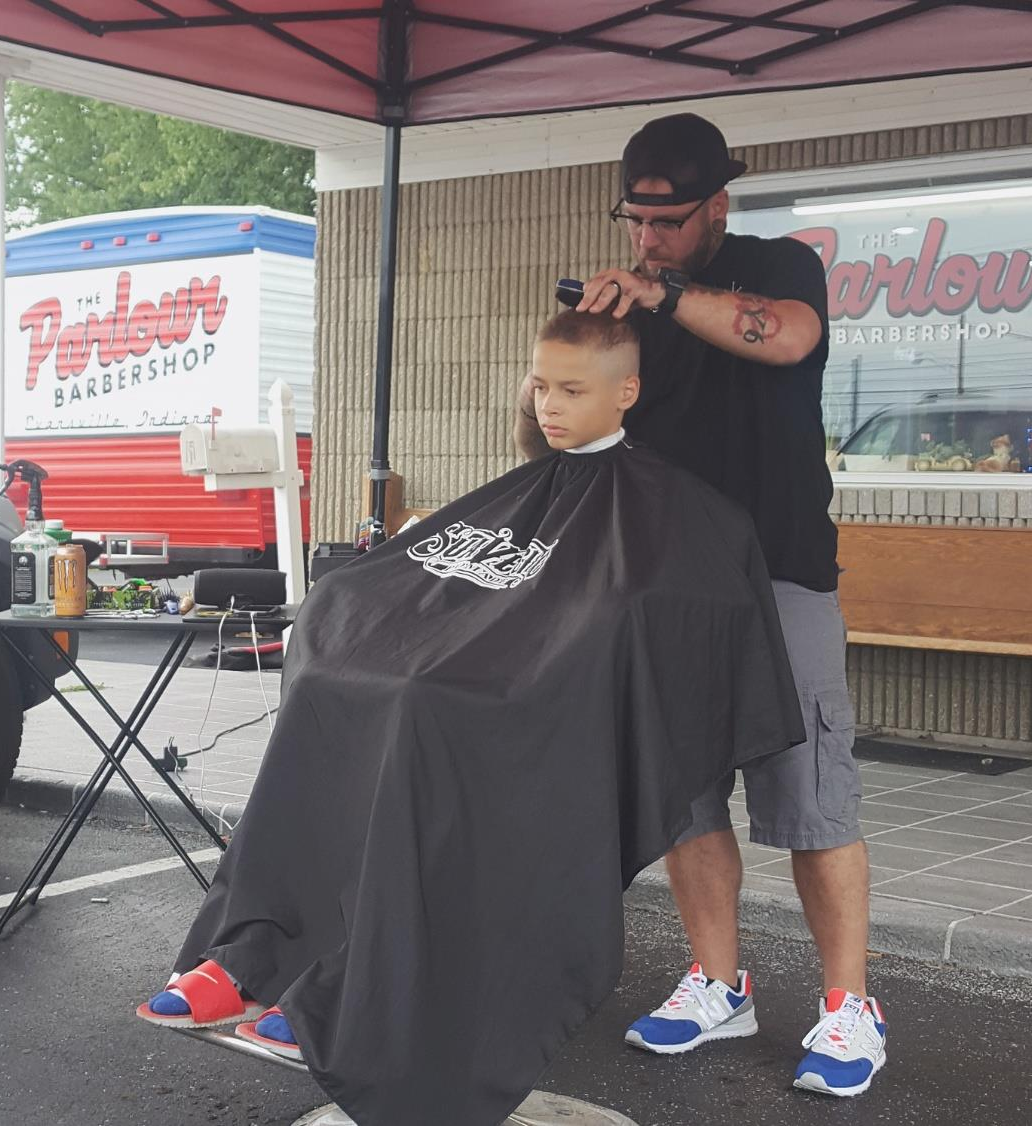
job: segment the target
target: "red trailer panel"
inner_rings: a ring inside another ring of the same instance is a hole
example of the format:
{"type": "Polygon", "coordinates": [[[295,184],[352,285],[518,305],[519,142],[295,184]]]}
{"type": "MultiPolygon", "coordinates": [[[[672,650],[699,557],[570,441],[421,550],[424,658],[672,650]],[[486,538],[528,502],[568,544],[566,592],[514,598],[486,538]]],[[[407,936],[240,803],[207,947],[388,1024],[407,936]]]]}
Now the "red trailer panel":
{"type": "MultiPolygon", "coordinates": [[[[271,490],[205,491],[202,477],[186,477],[181,473],[178,435],[129,437],[54,438],[42,440],[9,439],[5,454],[6,459],[27,458],[40,464],[49,474],[44,491],[46,517],[63,519],[67,528],[84,532],[127,531],[168,533],[171,559],[188,570],[211,562],[254,561],[276,540],[271,490]]],[[[307,483],[310,478],[311,436],[298,436],[298,460],[307,485],[302,492],[303,536],[308,542],[309,506],[307,483]]],[[[10,490],[24,517],[24,496],[10,490]]]]}

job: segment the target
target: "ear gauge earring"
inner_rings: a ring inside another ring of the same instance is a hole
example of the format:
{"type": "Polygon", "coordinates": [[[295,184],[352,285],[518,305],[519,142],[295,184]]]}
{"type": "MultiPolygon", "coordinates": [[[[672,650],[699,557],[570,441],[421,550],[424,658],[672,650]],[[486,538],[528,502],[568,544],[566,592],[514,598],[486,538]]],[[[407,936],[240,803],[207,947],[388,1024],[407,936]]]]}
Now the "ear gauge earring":
{"type": "Polygon", "coordinates": [[[711,229],[714,234],[723,234],[726,229],[726,220],[721,218],[714,220],[711,224],[711,229]]]}

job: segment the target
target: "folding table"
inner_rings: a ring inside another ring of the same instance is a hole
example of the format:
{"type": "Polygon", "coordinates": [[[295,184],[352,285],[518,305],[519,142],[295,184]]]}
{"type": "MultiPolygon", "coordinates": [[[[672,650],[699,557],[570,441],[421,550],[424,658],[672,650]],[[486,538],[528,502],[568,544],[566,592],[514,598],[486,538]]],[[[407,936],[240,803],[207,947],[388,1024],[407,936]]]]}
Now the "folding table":
{"type": "MultiPolygon", "coordinates": [[[[93,774],[0,917],[0,932],[23,906],[35,904],[96,803],[117,773],[204,890],[210,885],[175,834],[126,769],[123,761],[132,747],[142,755],[202,829],[222,851],[227,845],[172,775],[162,769],[160,762],[141,741],[140,733],[186,657],[198,633],[217,633],[221,617],[200,616],[192,612],[180,617],[163,614],[122,618],[86,616],[82,618],[15,617],[8,611],[0,613],[0,645],[6,646],[16,663],[43,684],[101,752],[102,758],[93,774]],[[123,719],[79,665],[54,638],[56,632],[93,632],[120,632],[128,636],[162,634],[170,640],[164,654],[127,717],[123,719]],[[70,699],[40,671],[16,641],[22,631],[36,631],[118,728],[114,741],[108,744],[70,699]]],[[[275,617],[263,616],[255,621],[261,629],[289,627],[295,618],[296,606],[286,606],[275,617]]],[[[225,617],[225,627],[251,626],[250,615],[237,613],[225,617]]]]}

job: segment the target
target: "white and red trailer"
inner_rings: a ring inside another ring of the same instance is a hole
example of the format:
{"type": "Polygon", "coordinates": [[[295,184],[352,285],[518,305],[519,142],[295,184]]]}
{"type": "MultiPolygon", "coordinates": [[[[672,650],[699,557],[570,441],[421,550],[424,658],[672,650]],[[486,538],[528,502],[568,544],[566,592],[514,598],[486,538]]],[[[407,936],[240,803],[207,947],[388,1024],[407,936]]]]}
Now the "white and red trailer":
{"type": "MultiPolygon", "coordinates": [[[[275,379],[282,378],[294,389],[300,468],[308,482],[311,453],[315,223],[312,219],[261,208],[172,208],[94,216],[50,224],[8,236],[6,247],[4,402],[5,461],[28,457],[46,468],[45,511],[80,533],[149,532],[168,535],[168,563],[164,568],[142,565],[129,570],[176,574],[213,564],[271,563],[275,558],[275,528],[270,490],[205,491],[203,480],[182,475],[178,431],[189,422],[246,428],[265,422],[268,391],[275,379]]],[[[308,539],[307,488],[302,493],[304,539],[308,539]]]]}

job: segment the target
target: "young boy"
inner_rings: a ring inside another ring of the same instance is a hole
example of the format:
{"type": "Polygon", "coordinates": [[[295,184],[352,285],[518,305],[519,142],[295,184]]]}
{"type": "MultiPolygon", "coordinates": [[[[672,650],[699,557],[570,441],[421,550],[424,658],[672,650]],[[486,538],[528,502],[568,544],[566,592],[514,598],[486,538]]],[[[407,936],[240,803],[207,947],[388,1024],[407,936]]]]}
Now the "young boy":
{"type": "Polygon", "coordinates": [[[180,977],[136,1011],[151,1023],[194,1027],[241,1022],[238,1034],[283,1055],[301,1058],[331,1097],[364,1126],[485,1126],[515,1110],[566,1038],[612,990],[622,968],[622,889],[682,833],[692,799],[736,763],[784,749],[804,736],[769,584],[749,518],[707,486],[624,439],[621,417],[637,396],[637,340],[629,324],[569,310],[547,322],[536,339],[532,378],[535,414],[553,451],[464,496],[314,586],[301,608],[289,648],[278,720],[244,817],[175,965],[180,977]],[[256,1023],[248,1018],[278,1000],[256,1023]]]}
{"type": "Polygon", "coordinates": [[[623,415],[637,400],[639,390],[637,334],[630,324],[610,318],[594,318],[569,311],[554,316],[540,331],[535,344],[530,378],[537,422],[551,449],[574,452],[601,441],[610,443],[623,437],[622,426],[623,415]]]}
{"type": "MultiPolygon", "coordinates": [[[[585,316],[569,310],[556,315],[539,331],[533,353],[532,385],[537,419],[550,447],[572,453],[599,451],[625,438],[621,424],[624,412],[635,402],[639,391],[637,334],[630,324],[607,317],[585,316]]],[[[237,1034],[289,1058],[300,1059],[300,1050],[287,1020],[277,1007],[270,1010],[240,997],[239,984],[215,964],[182,975],[174,974],[166,990],[138,1008],[137,1015],[152,1023],[176,1027],[205,1027],[238,1021],[237,1034]],[[191,1008],[190,997],[199,993],[207,996],[211,990],[212,1011],[205,1011],[203,1020],[191,1008]]]]}

